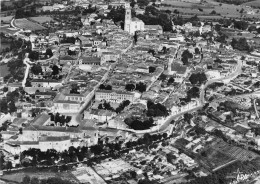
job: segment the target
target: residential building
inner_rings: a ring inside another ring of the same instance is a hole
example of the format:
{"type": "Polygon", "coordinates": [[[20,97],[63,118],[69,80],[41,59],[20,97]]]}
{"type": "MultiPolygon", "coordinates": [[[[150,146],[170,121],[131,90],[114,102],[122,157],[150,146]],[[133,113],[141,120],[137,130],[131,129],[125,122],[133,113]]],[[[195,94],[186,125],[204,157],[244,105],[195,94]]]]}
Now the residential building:
{"type": "Polygon", "coordinates": [[[120,103],[125,100],[130,100],[128,101],[133,102],[134,100],[134,93],[121,91],[107,90],[97,90],[95,94],[95,100],[100,101],[104,100],[110,102],[120,103]]]}

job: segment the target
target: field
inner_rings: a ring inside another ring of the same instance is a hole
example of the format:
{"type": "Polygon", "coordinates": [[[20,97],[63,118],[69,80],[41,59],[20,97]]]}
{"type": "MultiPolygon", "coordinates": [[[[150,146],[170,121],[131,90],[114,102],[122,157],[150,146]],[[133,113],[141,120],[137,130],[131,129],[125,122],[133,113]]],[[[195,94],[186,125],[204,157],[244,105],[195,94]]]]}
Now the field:
{"type": "Polygon", "coordinates": [[[241,161],[250,161],[254,159],[259,157],[258,155],[250,151],[240,148],[241,147],[232,146],[222,141],[217,141],[219,142],[213,142],[211,146],[213,149],[217,150],[226,155],[241,161]]]}
{"type": "Polygon", "coordinates": [[[41,26],[41,25],[28,20],[24,18],[22,19],[16,19],[14,22],[15,26],[21,29],[29,30],[34,31],[47,29],[45,27],[41,26]]]}
{"type": "Polygon", "coordinates": [[[256,8],[260,8],[260,0],[256,0],[254,1],[248,2],[241,5],[247,6],[251,6],[256,8]]]}
{"type": "Polygon", "coordinates": [[[34,171],[26,172],[21,171],[23,172],[14,173],[10,174],[6,174],[2,176],[0,176],[0,179],[2,179],[6,181],[10,181],[10,183],[14,182],[15,183],[21,183],[23,178],[27,175],[31,177],[37,177],[39,179],[46,179],[52,177],[61,177],[62,179],[69,180],[78,181],[74,179],[75,178],[74,177],[70,172],[63,172],[59,173],[47,171],[48,172],[40,172],[34,171]]]}
{"type": "Polygon", "coordinates": [[[14,16],[8,16],[4,17],[1,17],[1,24],[2,22],[5,23],[10,23],[13,17],[14,16]]]}
{"type": "Polygon", "coordinates": [[[0,32],[3,32],[5,34],[10,34],[11,35],[19,31],[19,29],[17,29],[10,27],[7,25],[8,26],[4,25],[6,26],[0,26],[0,32]]]}
{"type": "Polygon", "coordinates": [[[229,156],[224,154],[219,151],[212,149],[214,148],[208,148],[210,149],[204,150],[206,157],[203,157],[202,162],[208,166],[211,170],[213,170],[220,167],[232,162],[236,160],[234,159],[229,156]]]}
{"type": "Polygon", "coordinates": [[[0,65],[0,77],[4,77],[8,75],[9,74],[10,74],[9,70],[7,66],[7,64],[3,64],[5,65],[0,65]]]}
{"type": "MultiPolygon", "coordinates": [[[[204,16],[204,18],[208,18],[205,16],[209,16],[207,17],[213,19],[215,18],[210,16],[216,16],[210,14],[213,10],[217,13],[216,14],[222,16],[220,17],[233,18],[240,18],[241,16],[240,12],[243,7],[238,5],[227,4],[215,2],[214,0],[207,0],[207,2],[202,4],[196,3],[196,1],[192,2],[185,2],[178,0],[165,0],[160,8],[162,10],[170,10],[172,11],[177,10],[183,15],[193,15],[204,16]],[[198,10],[200,9],[201,11],[198,10]]],[[[243,14],[244,17],[253,18],[260,18],[260,14],[258,13],[253,15],[247,14],[243,14]]],[[[248,3],[259,5],[260,7],[260,0],[256,0],[256,1],[250,2],[248,3]]],[[[217,19],[219,18],[218,16],[217,19]]]]}
{"type": "Polygon", "coordinates": [[[50,17],[45,16],[41,16],[39,17],[31,17],[28,19],[36,22],[37,22],[41,24],[47,22],[53,21],[54,20],[50,17]]]}

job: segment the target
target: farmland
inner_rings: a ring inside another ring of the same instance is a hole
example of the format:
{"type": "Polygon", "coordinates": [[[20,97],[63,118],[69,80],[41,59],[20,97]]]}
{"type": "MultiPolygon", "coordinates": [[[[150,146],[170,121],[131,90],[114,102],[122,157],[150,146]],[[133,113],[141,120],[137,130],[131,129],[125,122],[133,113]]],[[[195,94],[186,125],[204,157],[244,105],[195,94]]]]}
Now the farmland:
{"type": "Polygon", "coordinates": [[[42,30],[46,29],[45,27],[41,26],[41,25],[28,20],[24,18],[22,19],[16,19],[14,22],[15,26],[21,29],[29,30],[34,31],[42,30]]]}
{"type": "Polygon", "coordinates": [[[226,155],[236,159],[238,160],[245,161],[252,160],[258,157],[258,155],[250,151],[248,151],[239,147],[234,146],[230,146],[230,145],[222,141],[217,141],[219,142],[215,142],[210,146],[216,150],[217,150],[226,155]]]}
{"type": "MultiPolygon", "coordinates": [[[[199,16],[208,16],[211,18],[210,16],[219,15],[220,15],[225,18],[239,18],[242,16],[250,18],[260,18],[260,14],[259,13],[253,14],[247,14],[245,13],[241,14],[240,11],[245,8],[245,7],[238,5],[220,3],[212,0],[207,0],[207,2],[203,3],[196,3],[186,2],[174,0],[165,0],[160,8],[162,10],[170,10],[172,11],[177,10],[179,11],[181,15],[193,15],[195,14],[199,16]],[[214,10],[216,14],[211,14],[214,10]]],[[[260,0],[256,0],[258,1],[255,1],[243,4],[244,5],[250,5],[256,4],[256,6],[260,6],[260,0]]]]}
{"type": "Polygon", "coordinates": [[[248,2],[241,5],[254,7],[256,8],[260,8],[260,0],[256,0],[254,1],[248,2]]]}
{"type": "Polygon", "coordinates": [[[38,17],[30,17],[29,20],[31,20],[40,24],[52,21],[54,20],[50,17],[46,16],[40,16],[38,17]]]}
{"type": "Polygon", "coordinates": [[[236,160],[232,158],[231,157],[220,152],[211,148],[207,148],[209,149],[202,151],[205,153],[204,156],[201,161],[205,164],[212,170],[216,169],[217,168],[232,162],[236,160]]]}

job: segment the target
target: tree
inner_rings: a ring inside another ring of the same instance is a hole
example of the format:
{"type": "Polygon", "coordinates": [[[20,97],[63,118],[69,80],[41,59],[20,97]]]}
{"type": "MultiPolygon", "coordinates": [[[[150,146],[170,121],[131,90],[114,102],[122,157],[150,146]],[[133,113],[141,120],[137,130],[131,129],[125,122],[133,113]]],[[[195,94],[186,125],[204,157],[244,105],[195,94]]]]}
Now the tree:
{"type": "Polygon", "coordinates": [[[158,79],[163,81],[167,79],[167,76],[166,75],[162,73],[159,77],[160,78],[158,79]]]}
{"type": "Polygon", "coordinates": [[[183,56],[181,59],[181,60],[183,63],[183,65],[188,65],[189,58],[187,56],[183,56]]]}
{"type": "Polygon", "coordinates": [[[149,68],[149,73],[155,73],[153,72],[157,69],[155,67],[151,66],[149,68]]]}
{"type": "Polygon", "coordinates": [[[175,81],[176,80],[172,77],[170,77],[167,83],[167,85],[170,85],[174,83],[175,81]]]}
{"type": "Polygon", "coordinates": [[[234,28],[242,30],[246,30],[248,27],[248,23],[245,21],[234,21],[234,28]]]}
{"type": "Polygon", "coordinates": [[[100,155],[103,150],[103,147],[100,145],[94,145],[90,147],[91,152],[95,154],[96,155],[100,155]]]}
{"type": "Polygon", "coordinates": [[[34,177],[31,179],[31,184],[39,184],[40,183],[38,178],[34,177]]]}
{"type": "Polygon", "coordinates": [[[125,89],[128,91],[133,91],[135,89],[135,85],[133,84],[126,84],[125,89]]]}
{"type": "Polygon", "coordinates": [[[8,91],[8,87],[4,87],[3,90],[4,93],[8,91]]]}
{"type": "Polygon", "coordinates": [[[42,73],[42,68],[39,64],[35,64],[31,67],[31,71],[34,75],[38,75],[42,73]]]}
{"type": "Polygon", "coordinates": [[[9,170],[13,169],[12,168],[12,162],[8,161],[7,161],[6,165],[6,169],[9,170]]]}
{"type": "Polygon", "coordinates": [[[191,89],[187,91],[187,96],[189,99],[194,98],[199,98],[200,94],[199,92],[200,92],[199,88],[197,87],[192,87],[191,89]]]}
{"type": "Polygon", "coordinates": [[[39,58],[39,53],[35,51],[31,51],[28,56],[28,58],[30,58],[32,60],[38,60],[39,58]]]}
{"type": "Polygon", "coordinates": [[[79,91],[79,86],[75,83],[74,82],[71,86],[71,88],[70,93],[77,94],[79,94],[78,89],[79,91]]]}
{"type": "Polygon", "coordinates": [[[207,77],[206,77],[205,73],[193,73],[189,78],[189,79],[191,83],[191,84],[196,85],[200,85],[205,82],[207,81],[207,77]]]}
{"type": "Polygon", "coordinates": [[[11,113],[16,112],[17,109],[15,105],[14,101],[10,101],[8,105],[9,111],[11,113]]]}
{"type": "Polygon", "coordinates": [[[232,45],[233,49],[236,49],[240,51],[246,51],[250,52],[254,49],[250,47],[247,42],[246,38],[239,38],[239,40],[236,40],[234,37],[231,42],[231,47],[232,45]]]}
{"type": "Polygon", "coordinates": [[[200,52],[199,48],[196,47],[195,50],[195,54],[200,54],[200,52]]]}
{"type": "Polygon", "coordinates": [[[103,105],[101,104],[99,104],[98,107],[98,109],[103,109],[103,105]]]}
{"type": "Polygon", "coordinates": [[[215,15],[216,13],[216,11],[214,10],[209,14],[215,15]]]}
{"type": "Polygon", "coordinates": [[[52,51],[49,47],[48,49],[47,47],[45,55],[49,57],[52,57],[53,55],[52,51]]]}
{"type": "Polygon", "coordinates": [[[22,184],[29,184],[31,179],[30,178],[28,175],[25,175],[22,181],[22,184]]]}
{"type": "Polygon", "coordinates": [[[191,114],[187,113],[185,113],[184,116],[184,121],[188,122],[189,124],[190,122],[190,121],[193,117],[191,114]]]}
{"type": "Polygon", "coordinates": [[[53,71],[52,70],[52,75],[58,75],[59,73],[59,69],[57,65],[53,65],[52,69],[53,71]]]}
{"type": "Polygon", "coordinates": [[[146,85],[144,83],[140,82],[136,84],[136,90],[137,90],[142,93],[145,91],[146,91],[146,85]]]}

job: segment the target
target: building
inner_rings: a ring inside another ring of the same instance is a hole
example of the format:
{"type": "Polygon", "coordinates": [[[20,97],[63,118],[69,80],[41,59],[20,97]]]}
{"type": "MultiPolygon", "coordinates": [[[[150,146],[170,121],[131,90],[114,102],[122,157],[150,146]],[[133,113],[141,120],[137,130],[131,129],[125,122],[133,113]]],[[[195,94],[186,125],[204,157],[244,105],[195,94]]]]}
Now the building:
{"type": "Polygon", "coordinates": [[[22,83],[9,83],[8,86],[8,91],[11,92],[16,90],[17,89],[22,88],[22,83]]]}
{"type": "Polygon", "coordinates": [[[107,90],[97,90],[95,94],[95,100],[100,101],[104,100],[109,102],[120,103],[125,100],[130,100],[128,101],[133,102],[134,100],[134,93],[121,91],[107,90]]]}
{"type": "Polygon", "coordinates": [[[144,25],[144,30],[147,31],[156,31],[160,34],[163,34],[163,30],[162,26],[158,25],[144,25]]]}
{"type": "Polygon", "coordinates": [[[64,94],[60,93],[55,97],[53,101],[54,105],[54,108],[55,112],[69,112],[73,113],[78,111],[78,110],[84,102],[85,101],[85,97],[81,94],[64,94]]]}
{"type": "Polygon", "coordinates": [[[32,87],[38,87],[51,88],[55,88],[57,86],[62,85],[62,82],[57,80],[51,79],[33,79],[31,82],[32,87]]]}
{"type": "Polygon", "coordinates": [[[105,60],[101,60],[101,58],[97,57],[91,57],[81,56],[79,59],[79,65],[101,65],[105,63],[105,60]]]}
{"type": "Polygon", "coordinates": [[[117,61],[120,57],[120,55],[113,52],[102,52],[101,61],[103,63],[107,62],[108,61],[117,61]]]}
{"type": "Polygon", "coordinates": [[[125,19],[124,30],[131,34],[132,35],[134,35],[136,31],[144,31],[144,22],[141,20],[135,17],[136,18],[132,18],[131,15],[131,11],[130,4],[128,3],[126,3],[125,8],[126,8],[125,13],[125,19]]]}
{"type": "Polygon", "coordinates": [[[94,119],[98,121],[99,122],[105,122],[111,119],[116,116],[116,113],[114,112],[109,111],[101,109],[91,109],[91,111],[85,111],[84,114],[84,118],[87,119],[94,119]]]}
{"type": "Polygon", "coordinates": [[[177,62],[173,62],[173,58],[169,58],[168,69],[168,75],[173,75],[173,76],[175,80],[175,82],[182,82],[186,75],[187,75],[188,71],[188,70],[187,66],[186,66],[181,63],[177,62]]]}

